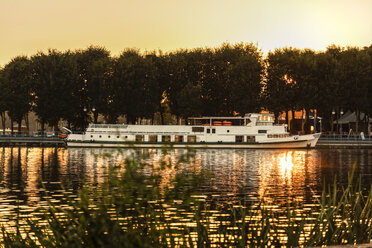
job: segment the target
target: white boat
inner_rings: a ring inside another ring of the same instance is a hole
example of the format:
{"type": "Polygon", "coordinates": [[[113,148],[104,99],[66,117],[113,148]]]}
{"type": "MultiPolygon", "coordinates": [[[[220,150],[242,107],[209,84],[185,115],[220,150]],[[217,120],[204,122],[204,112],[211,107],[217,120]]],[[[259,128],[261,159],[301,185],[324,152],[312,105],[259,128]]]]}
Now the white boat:
{"type": "Polygon", "coordinates": [[[84,133],[80,134],[71,133],[67,136],[66,141],[68,147],[149,147],[162,147],[167,144],[171,144],[176,148],[192,147],[197,148],[314,148],[321,134],[295,135],[290,135],[287,131],[287,125],[274,125],[274,118],[272,114],[259,114],[253,113],[240,117],[210,117],[190,118],[187,125],[137,125],[115,124],[90,124],[84,133]]]}

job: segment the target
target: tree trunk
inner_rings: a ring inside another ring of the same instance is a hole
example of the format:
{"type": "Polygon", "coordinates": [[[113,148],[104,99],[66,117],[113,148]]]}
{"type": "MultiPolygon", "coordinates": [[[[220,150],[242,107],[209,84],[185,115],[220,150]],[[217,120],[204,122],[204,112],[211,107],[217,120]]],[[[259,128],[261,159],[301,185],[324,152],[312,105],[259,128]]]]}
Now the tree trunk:
{"type": "Polygon", "coordinates": [[[44,135],[44,133],[45,123],[43,119],[41,122],[41,133],[43,137],[44,135]]]}
{"type": "Polygon", "coordinates": [[[308,109],[304,110],[306,111],[305,116],[305,133],[308,134],[310,133],[310,125],[311,127],[310,120],[309,116],[310,114],[310,110],[308,109]]]}
{"type": "Polygon", "coordinates": [[[12,137],[14,133],[14,127],[13,120],[11,117],[11,133],[12,137]]]}
{"type": "Polygon", "coordinates": [[[293,108],[291,111],[290,129],[290,133],[293,134],[295,133],[295,125],[294,127],[295,123],[295,111],[293,108]]]}
{"type": "Polygon", "coordinates": [[[278,124],[278,120],[279,112],[278,111],[274,111],[274,119],[275,117],[274,123],[277,124],[278,124]]]}
{"type": "Polygon", "coordinates": [[[22,120],[18,121],[18,135],[19,135],[23,134],[21,132],[22,127],[21,123],[22,125],[22,120]]]}
{"type": "Polygon", "coordinates": [[[286,110],[286,122],[290,130],[289,116],[289,112],[290,111],[286,110]]]}
{"type": "Polygon", "coordinates": [[[305,128],[306,118],[305,116],[305,120],[304,122],[303,115],[303,109],[301,112],[301,133],[304,133],[305,132],[305,128]]]}
{"type": "Polygon", "coordinates": [[[356,130],[355,130],[357,134],[359,131],[359,121],[360,113],[358,109],[357,108],[355,112],[356,116],[356,130]]]}
{"type": "Polygon", "coordinates": [[[1,113],[1,118],[3,131],[3,135],[5,135],[5,127],[6,117],[6,113],[4,112],[1,113]]]}
{"type": "Polygon", "coordinates": [[[93,114],[94,118],[94,124],[97,124],[98,120],[98,112],[95,111],[93,114]]]}
{"type": "Polygon", "coordinates": [[[160,113],[161,120],[161,124],[164,125],[164,114],[162,110],[160,113]]]}
{"type": "Polygon", "coordinates": [[[25,122],[28,136],[30,134],[29,123],[29,115],[30,114],[26,113],[24,119],[25,117],[25,122]]]}
{"type": "Polygon", "coordinates": [[[167,113],[167,109],[166,106],[168,106],[160,103],[160,107],[159,109],[160,113],[161,123],[163,126],[165,123],[165,114],[167,113]]]}

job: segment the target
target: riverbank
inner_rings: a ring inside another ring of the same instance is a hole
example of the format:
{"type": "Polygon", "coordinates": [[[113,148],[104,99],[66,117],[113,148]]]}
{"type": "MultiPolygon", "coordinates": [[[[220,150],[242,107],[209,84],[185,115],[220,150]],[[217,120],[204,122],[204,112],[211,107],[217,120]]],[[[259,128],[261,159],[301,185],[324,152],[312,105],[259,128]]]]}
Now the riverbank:
{"type": "Polygon", "coordinates": [[[361,149],[371,149],[372,147],[372,137],[369,135],[335,135],[329,134],[331,135],[322,135],[318,141],[316,148],[337,149],[354,149],[352,148],[361,149]]]}
{"type": "Polygon", "coordinates": [[[0,146],[11,147],[16,147],[20,146],[24,147],[63,147],[65,146],[65,142],[61,139],[55,136],[49,137],[26,136],[17,137],[7,136],[6,136],[0,136],[0,146]]]}

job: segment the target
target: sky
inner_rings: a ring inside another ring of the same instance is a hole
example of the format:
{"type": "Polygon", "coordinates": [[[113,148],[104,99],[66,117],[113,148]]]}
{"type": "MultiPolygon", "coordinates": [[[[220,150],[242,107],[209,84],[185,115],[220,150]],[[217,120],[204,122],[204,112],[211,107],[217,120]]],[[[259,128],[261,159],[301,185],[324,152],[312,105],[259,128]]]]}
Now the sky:
{"type": "Polygon", "coordinates": [[[276,48],[286,47],[309,48],[316,50],[325,50],[327,46],[334,44],[342,46],[368,46],[372,44],[372,0],[104,0],[0,0],[0,66],[3,66],[16,56],[23,55],[31,56],[39,51],[46,51],[50,48],[63,51],[67,50],[84,49],[91,45],[104,46],[116,57],[126,48],[137,48],[143,51],[161,50],[166,52],[181,49],[203,47],[216,47],[225,42],[233,44],[243,42],[254,43],[265,53],[276,48]]]}

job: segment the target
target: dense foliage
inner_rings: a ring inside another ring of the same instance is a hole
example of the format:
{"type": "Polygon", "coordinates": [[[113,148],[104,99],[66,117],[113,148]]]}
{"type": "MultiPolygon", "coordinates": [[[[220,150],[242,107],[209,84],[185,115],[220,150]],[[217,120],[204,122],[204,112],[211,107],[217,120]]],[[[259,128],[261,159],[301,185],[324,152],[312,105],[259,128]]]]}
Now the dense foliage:
{"type": "MultiPolygon", "coordinates": [[[[257,46],[250,44],[223,45],[216,48],[201,48],[190,50],[181,50],[168,53],[156,52],[141,53],[134,49],[126,49],[119,57],[111,57],[109,51],[101,47],[89,47],[84,50],[62,52],[50,49],[47,53],[40,52],[30,58],[24,56],[17,57],[0,69],[0,114],[4,123],[6,112],[13,122],[20,124],[26,119],[29,111],[35,111],[43,130],[44,124],[56,127],[61,120],[65,120],[72,129],[84,129],[89,122],[97,122],[100,114],[108,123],[115,123],[119,116],[126,116],[127,123],[133,123],[142,118],[154,119],[155,114],[160,114],[163,123],[165,111],[182,118],[206,115],[229,115],[268,110],[273,112],[277,118],[280,113],[296,110],[303,110],[306,121],[315,112],[324,119],[324,129],[332,130],[333,112],[342,110],[355,112],[358,117],[363,113],[366,121],[372,112],[372,46],[361,48],[353,47],[343,48],[331,45],[325,52],[318,52],[308,49],[301,50],[292,48],[275,49],[264,58],[257,46]]],[[[359,131],[357,122],[355,131],[359,131]]]]}

